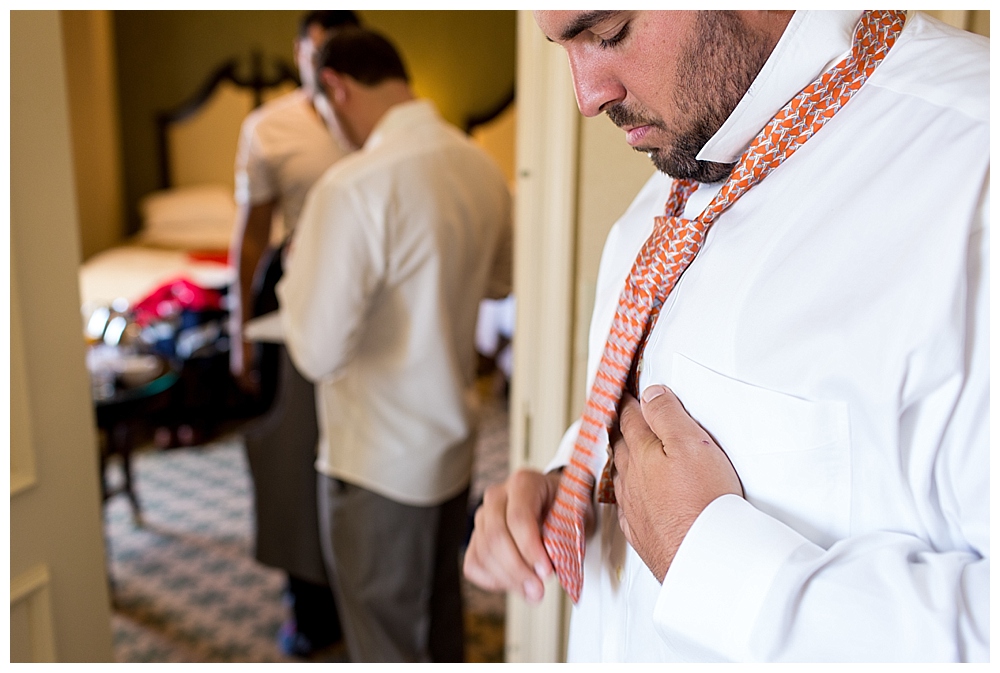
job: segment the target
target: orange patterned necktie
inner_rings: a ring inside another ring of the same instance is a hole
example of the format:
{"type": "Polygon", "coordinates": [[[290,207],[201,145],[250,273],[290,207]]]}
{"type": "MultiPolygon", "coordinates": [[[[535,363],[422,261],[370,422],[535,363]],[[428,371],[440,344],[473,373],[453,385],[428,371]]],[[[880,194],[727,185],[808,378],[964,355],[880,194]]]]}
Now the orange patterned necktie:
{"type": "MultiPolygon", "coordinates": [[[[543,524],[543,541],[561,583],[575,604],[582,590],[585,541],[584,526],[595,483],[591,468],[601,438],[617,421],[617,407],[627,383],[637,387],[636,363],[640,361],[642,348],[662,306],[677,281],[695,257],[712,223],[733,203],[791,155],[825,124],[859,89],[892,47],[906,19],[903,11],[867,11],[856,29],[851,53],[833,69],[825,73],[787,103],[754,139],[713,201],[695,220],[681,218],[687,200],[698,184],[690,180],[674,180],[664,215],[655,218],[653,231],[640,252],[627,279],[586,406],[570,463],[564,468],[554,503],[543,524]]],[[[597,493],[600,502],[615,503],[608,458],[597,493]]]]}

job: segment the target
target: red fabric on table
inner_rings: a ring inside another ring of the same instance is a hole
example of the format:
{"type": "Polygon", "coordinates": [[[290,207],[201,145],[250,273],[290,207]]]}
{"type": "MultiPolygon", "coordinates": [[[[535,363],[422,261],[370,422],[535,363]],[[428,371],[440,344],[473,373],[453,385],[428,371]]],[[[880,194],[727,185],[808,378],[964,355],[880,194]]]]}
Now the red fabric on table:
{"type": "Polygon", "coordinates": [[[136,304],[133,309],[136,323],[143,326],[160,319],[166,318],[185,309],[197,311],[221,310],[221,293],[215,290],[203,288],[184,278],[177,278],[161,285],[136,304]]]}

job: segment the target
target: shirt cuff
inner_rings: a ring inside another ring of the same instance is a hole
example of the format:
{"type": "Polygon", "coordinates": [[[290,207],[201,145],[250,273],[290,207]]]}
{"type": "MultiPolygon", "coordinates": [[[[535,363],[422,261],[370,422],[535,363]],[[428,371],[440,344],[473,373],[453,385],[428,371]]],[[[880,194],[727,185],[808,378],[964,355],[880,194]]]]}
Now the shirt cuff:
{"type": "Polygon", "coordinates": [[[774,580],[785,562],[802,547],[806,553],[823,554],[822,550],[785,524],[759,511],[744,499],[735,495],[725,495],[712,502],[698,517],[683,541],[666,575],[654,609],[654,624],[661,637],[689,659],[710,660],[752,661],[751,637],[774,580]]]}

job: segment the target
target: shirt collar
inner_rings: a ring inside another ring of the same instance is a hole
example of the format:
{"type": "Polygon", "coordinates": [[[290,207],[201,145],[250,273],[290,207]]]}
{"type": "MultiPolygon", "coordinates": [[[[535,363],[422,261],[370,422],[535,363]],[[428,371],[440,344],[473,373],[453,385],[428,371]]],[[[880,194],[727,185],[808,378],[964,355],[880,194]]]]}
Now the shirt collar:
{"type": "Polygon", "coordinates": [[[759,132],[786,103],[821,74],[838,63],[851,49],[854,33],[862,11],[796,11],[767,61],[734,111],[711,139],[706,143],[697,156],[698,160],[725,163],[735,163],[759,132]]]}
{"type": "Polygon", "coordinates": [[[383,142],[386,138],[401,130],[407,130],[436,120],[439,116],[433,103],[425,99],[414,99],[391,107],[382,116],[364,144],[364,149],[373,149],[383,142]]]}

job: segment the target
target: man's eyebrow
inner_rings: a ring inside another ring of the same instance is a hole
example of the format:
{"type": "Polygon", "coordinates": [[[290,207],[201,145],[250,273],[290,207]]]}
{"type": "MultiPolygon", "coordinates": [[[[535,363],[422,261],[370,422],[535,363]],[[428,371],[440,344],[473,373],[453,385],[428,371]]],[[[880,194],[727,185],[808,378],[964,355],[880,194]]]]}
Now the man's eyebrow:
{"type": "Polygon", "coordinates": [[[609,17],[621,12],[621,10],[594,10],[583,13],[579,16],[567,26],[559,36],[559,41],[567,41],[572,39],[582,32],[594,26],[609,17]]]}

